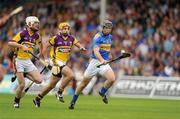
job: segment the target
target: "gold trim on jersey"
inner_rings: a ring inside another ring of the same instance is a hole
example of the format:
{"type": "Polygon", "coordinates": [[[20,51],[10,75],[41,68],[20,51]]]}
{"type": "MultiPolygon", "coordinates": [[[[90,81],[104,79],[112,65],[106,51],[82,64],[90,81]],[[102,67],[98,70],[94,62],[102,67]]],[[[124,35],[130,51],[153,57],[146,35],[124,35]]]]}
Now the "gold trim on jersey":
{"type": "Polygon", "coordinates": [[[101,50],[110,51],[111,48],[111,44],[100,44],[100,48],[101,50]]]}
{"type": "Polygon", "coordinates": [[[67,48],[68,49],[72,47],[73,46],[59,46],[56,48],[67,48]]]}
{"type": "Polygon", "coordinates": [[[64,36],[62,35],[63,40],[67,40],[68,38],[68,36],[64,36]]]}

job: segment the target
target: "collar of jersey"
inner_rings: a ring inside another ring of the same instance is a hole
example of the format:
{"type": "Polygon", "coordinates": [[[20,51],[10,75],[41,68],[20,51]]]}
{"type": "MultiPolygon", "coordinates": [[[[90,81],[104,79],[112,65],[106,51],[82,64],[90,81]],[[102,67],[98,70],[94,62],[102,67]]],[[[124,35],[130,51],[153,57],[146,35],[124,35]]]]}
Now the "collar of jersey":
{"type": "Polygon", "coordinates": [[[101,36],[103,37],[107,37],[111,34],[105,36],[102,31],[101,33],[100,31],[101,36]]]}
{"type": "Polygon", "coordinates": [[[59,36],[63,38],[63,40],[67,40],[68,39],[68,35],[66,36],[64,36],[60,33],[58,33],[59,36]]]}
{"type": "Polygon", "coordinates": [[[67,40],[68,38],[68,36],[64,36],[62,35],[63,40],[67,40]]]}
{"type": "Polygon", "coordinates": [[[26,30],[29,36],[33,36],[35,34],[33,33],[31,34],[27,29],[26,27],[26,30]]]}

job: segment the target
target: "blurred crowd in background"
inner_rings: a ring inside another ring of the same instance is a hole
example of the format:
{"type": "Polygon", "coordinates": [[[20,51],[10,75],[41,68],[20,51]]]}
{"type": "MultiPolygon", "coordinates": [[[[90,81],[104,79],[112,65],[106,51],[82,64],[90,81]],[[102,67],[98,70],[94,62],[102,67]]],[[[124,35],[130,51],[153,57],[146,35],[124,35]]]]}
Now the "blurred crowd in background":
{"type": "MultiPolygon", "coordinates": [[[[114,26],[112,34],[113,36],[113,44],[111,52],[114,58],[115,57],[119,56],[122,49],[132,54],[131,58],[124,59],[111,65],[113,68],[117,76],[126,75],[141,76],[173,76],[180,77],[180,7],[179,0],[107,0],[107,13],[106,18],[113,22],[114,26]]],[[[100,23],[99,19],[100,13],[100,0],[51,0],[43,0],[46,2],[34,1],[22,3],[17,0],[14,1],[10,0],[4,0],[0,7],[0,15],[1,17],[11,12],[14,8],[16,3],[24,6],[24,10],[19,14],[13,17],[5,26],[0,29],[0,62],[6,71],[6,73],[13,73],[13,65],[9,57],[10,48],[8,47],[7,42],[12,39],[14,35],[24,28],[25,24],[25,18],[30,15],[34,15],[38,17],[40,21],[40,32],[43,42],[46,42],[51,36],[57,34],[58,24],[64,21],[68,21],[71,26],[71,32],[87,49],[86,54],[81,54],[77,48],[73,48],[70,61],[67,63],[74,71],[76,79],[81,81],[84,70],[88,64],[89,57],[91,52],[90,47],[92,38],[100,29],[100,23]]]]}

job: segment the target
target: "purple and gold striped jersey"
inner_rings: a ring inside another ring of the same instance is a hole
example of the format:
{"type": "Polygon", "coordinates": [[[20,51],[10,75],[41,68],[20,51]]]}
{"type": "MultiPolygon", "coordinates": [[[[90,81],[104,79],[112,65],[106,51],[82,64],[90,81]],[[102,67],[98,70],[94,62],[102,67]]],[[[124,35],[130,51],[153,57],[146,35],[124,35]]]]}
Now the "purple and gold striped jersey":
{"type": "MultiPolygon", "coordinates": [[[[32,53],[33,50],[33,46],[36,45],[40,45],[41,41],[41,38],[39,34],[35,32],[34,34],[30,35],[27,30],[28,29],[25,29],[21,31],[15,35],[11,41],[12,42],[16,42],[20,44],[24,45],[29,48],[32,53]]],[[[24,50],[18,49],[17,50],[17,57],[20,59],[30,59],[32,57],[31,54],[28,53],[23,51],[24,50]]]]}
{"type": "Polygon", "coordinates": [[[51,59],[61,60],[66,62],[67,61],[69,60],[71,49],[74,44],[78,43],[78,41],[74,36],[70,35],[64,36],[60,34],[55,35],[57,36],[52,37],[49,41],[49,42],[51,45],[52,46],[50,51],[50,55],[51,59]]]}

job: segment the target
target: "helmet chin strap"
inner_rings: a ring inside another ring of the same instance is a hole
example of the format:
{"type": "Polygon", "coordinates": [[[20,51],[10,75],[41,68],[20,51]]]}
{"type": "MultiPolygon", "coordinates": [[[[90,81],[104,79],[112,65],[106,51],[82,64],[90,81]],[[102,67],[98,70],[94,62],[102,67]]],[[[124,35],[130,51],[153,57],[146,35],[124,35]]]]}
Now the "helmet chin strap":
{"type": "Polygon", "coordinates": [[[33,32],[37,32],[38,30],[37,29],[33,29],[33,32]]]}
{"type": "Polygon", "coordinates": [[[30,30],[34,32],[37,32],[38,30],[39,29],[35,29],[31,27],[30,26],[30,30]]]}
{"type": "Polygon", "coordinates": [[[37,29],[33,28],[33,23],[35,22],[31,22],[31,23],[27,25],[31,31],[36,32],[40,29],[37,29]]]}

